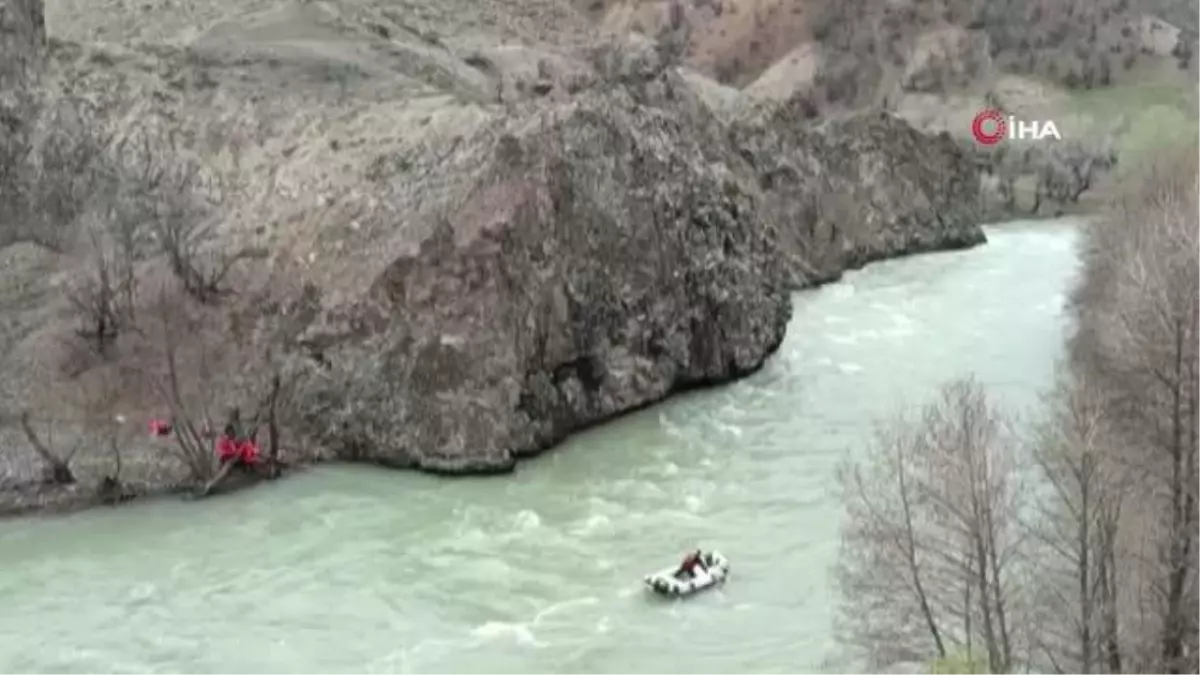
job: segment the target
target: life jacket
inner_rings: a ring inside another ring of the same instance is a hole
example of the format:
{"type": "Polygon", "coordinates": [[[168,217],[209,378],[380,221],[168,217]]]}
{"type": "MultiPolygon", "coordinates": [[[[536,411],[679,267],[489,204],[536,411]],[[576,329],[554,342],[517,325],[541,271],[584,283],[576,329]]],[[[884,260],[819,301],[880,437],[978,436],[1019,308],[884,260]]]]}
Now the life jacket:
{"type": "Polygon", "coordinates": [[[215,448],[219,459],[225,461],[236,458],[240,456],[241,452],[239,445],[235,440],[226,434],[222,434],[217,440],[215,448]]]}
{"type": "Polygon", "coordinates": [[[252,464],[259,462],[260,454],[258,444],[251,440],[237,441],[227,435],[223,434],[218,438],[216,445],[216,452],[220,461],[237,460],[252,464]]]}
{"type": "Polygon", "coordinates": [[[239,449],[241,458],[243,462],[251,464],[258,463],[260,456],[258,444],[250,440],[246,440],[241,445],[239,449]]]}
{"type": "Polygon", "coordinates": [[[161,437],[167,436],[171,433],[172,427],[170,423],[164,420],[158,419],[154,419],[149,422],[149,431],[152,436],[161,437]]]}

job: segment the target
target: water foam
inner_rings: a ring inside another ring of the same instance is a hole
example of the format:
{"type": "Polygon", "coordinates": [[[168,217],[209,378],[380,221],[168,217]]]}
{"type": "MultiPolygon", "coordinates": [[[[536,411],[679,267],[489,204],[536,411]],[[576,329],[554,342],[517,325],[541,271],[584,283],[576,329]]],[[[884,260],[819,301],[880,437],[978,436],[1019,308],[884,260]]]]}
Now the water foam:
{"type": "Polygon", "coordinates": [[[536,626],[545,619],[560,613],[567,609],[577,607],[585,607],[597,605],[600,600],[594,596],[586,596],[586,597],[571,599],[552,604],[538,612],[531,621],[531,625],[536,626]]]}
{"type": "Polygon", "coordinates": [[[740,427],[722,422],[715,419],[712,423],[715,428],[719,431],[739,439],[743,436],[743,431],[740,427]]]}
{"type": "Polygon", "coordinates": [[[516,514],[515,519],[515,525],[518,530],[525,531],[529,531],[541,527],[542,523],[541,518],[537,512],[529,509],[523,509],[516,514]]]}
{"type": "Polygon", "coordinates": [[[528,624],[517,622],[489,621],[471,630],[471,635],[485,642],[491,642],[503,640],[511,640],[517,644],[530,647],[545,646],[537,638],[528,624]]]}
{"type": "Polygon", "coordinates": [[[608,516],[601,514],[591,514],[583,523],[578,525],[573,528],[573,532],[577,535],[583,536],[601,531],[612,531],[612,521],[608,516]]]}

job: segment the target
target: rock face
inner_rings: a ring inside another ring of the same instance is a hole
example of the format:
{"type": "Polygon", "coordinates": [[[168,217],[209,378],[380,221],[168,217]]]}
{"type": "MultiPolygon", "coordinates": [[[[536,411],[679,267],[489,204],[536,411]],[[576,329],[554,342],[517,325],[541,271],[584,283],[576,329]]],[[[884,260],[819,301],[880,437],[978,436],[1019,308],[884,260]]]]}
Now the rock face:
{"type": "Polygon", "coordinates": [[[946,134],[932,136],[918,131],[900,119],[883,112],[866,113],[821,123],[809,119],[811,109],[803,96],[796,96],[777,106],[768,107],[734,123],[732,132],[740,154],[753,165],[765,196],[764,205],[769,220],[780,224],[783,246],[792,263],[793,279],[799,283],[827,281],[838,277],[843,270],[883,258],[947,248],[961,248],[981,243],[986,239],[980,227],[978,172],[971,157],[946,134]]]}
{"type": "MultiPolygon", "coordinates": [[[[760,213],[756,191],[723,165],[707,162],[701,147],[723,139],[694,135],[697,129],[620,93],[589,95],[502,125],[502,131],[463,141],[474,148],[470,160],[486,167],[458,206],[440,216],[421,246],[388,262],[371,285],[366,300],[347,313],[335,309],[342,330],[314,329],[305,338],[319,347],[330,369],[309,382],[305,397],[326,402],[306,412],[307,425],[322,444],[336,446],[344,456],[441,471],[490,471],[510,468],[517,456],[544,449],[572,431],[658,400],[681,387],[724,381],[756,370],[783,339],[790,308],[774,228],[760,213]],[[350,340],[350,323],[368,327],[350,340]]],[[[376,180],[385,183],[400,177],[382,174],[376,180]]]]}
{"type": "MultiPolygon", "coordinates": [[[[240,287],[220,311],[256,318],[271,352],[287,354],[296,379],[286,415],[290,437],[307,448],[348,459],[443,472],[500,472],[576,430],[661,399],[674,391],[742,376],[760,367],[782,341],[789,317],[789,292],[875,258],[979,242],[975,169],[948,139],[926,137],[894,118],[876,114],[817,123],[800,96],[754,109],[692,75],[667,67],[660,49],[646,41],[573,49],[556,46],[498,47],[479,35],[445,40],[359,7],[334,2],[286,4],[200,31],[187,51],[168,48],[117,51],[62,45],[52,54],[57,88],[88,98],[117,141],[171,158],[198,158],[224,190],[206,247],[263,247],[271,257],[230,276],[240,287]]],[[[155,26],[126,23],[149,35],[155,26]]]]}
{"type": "MultiPolygon", "coordinates": [[[[872,115],[837,121],[818,128],[794,116],[800,100],[727,128],[709,113],[681,76],[664,71],[627,81],[613,91],[585,93],[568,103],[510,117],[461,142],[471,150],[458,161],[485,167],[436,218],[423,242],[380,268],[368,290],[332,310],[304,337],[328,366],[303,395],[321,403],[303,417],[315,439],[346,457],[447,472],[503,470],[583,427],[661,399],[676,389],[732,379],[757,369],[781,342],[789,314],[787,289],[834,278],[845,268],[904,253],[975,244],[984,240],[975,214],[977,177],[973,166],[949,138],[928,138],[890,115],[872,115]]],[[[403,174],[376,174],[377,185],[405,181],[403,174]]],[[[452,180],[429,176],[429,185],[452,180]]]]}
{"type": "Polygon", "coordinates": [[[32,72],[38,68],[43,57],[46,38],[43,0],[3,0],[0,4],[0,92],[25,86],[32,72]]]}

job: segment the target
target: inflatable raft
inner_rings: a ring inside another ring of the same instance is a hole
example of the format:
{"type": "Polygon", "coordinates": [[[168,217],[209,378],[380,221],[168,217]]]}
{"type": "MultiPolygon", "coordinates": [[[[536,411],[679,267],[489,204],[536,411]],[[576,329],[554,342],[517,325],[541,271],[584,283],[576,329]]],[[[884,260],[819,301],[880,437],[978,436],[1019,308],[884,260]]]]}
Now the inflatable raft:
{"type": "Polygon", "coordinates": [[[702,559],[708,570],[697,570],[694,578],[681,578],[674,576],[679,566],[674,566],[645,577],[645,583],[648,588],[661,595],[668,596],[687,596],[721,583],[727,578],[730,568],[729,561],[717,551],[702,553],[702,559]]]}

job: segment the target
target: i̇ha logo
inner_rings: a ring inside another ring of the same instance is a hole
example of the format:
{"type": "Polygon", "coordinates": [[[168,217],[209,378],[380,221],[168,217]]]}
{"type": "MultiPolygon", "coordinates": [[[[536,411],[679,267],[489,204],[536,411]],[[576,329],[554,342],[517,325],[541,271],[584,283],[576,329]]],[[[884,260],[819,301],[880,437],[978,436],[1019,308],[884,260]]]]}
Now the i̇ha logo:
{"type": "Polygon", "coordinates": [[[1041,140],[1048,137],[1061,141],[1061,136],[1053,121],[1019,120],[1013,116],[1006,116],[998,109],[986,109],[977,114],[972,121],[972,134],[980,145],[992,146],[1005,139],[1030,139],[1041,140]]]}

